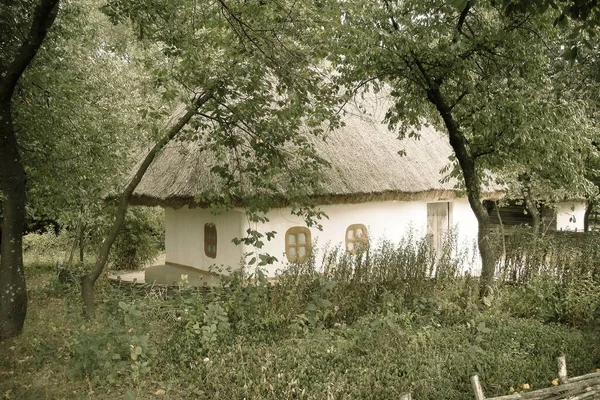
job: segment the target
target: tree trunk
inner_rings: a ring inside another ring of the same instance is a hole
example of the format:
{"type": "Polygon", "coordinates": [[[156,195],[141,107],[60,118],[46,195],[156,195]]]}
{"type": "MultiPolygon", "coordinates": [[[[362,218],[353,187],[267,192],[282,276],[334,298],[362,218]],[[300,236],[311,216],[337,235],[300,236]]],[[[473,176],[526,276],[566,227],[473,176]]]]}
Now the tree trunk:
{"type": "Polygon", "coordinates": [[[435,106],[443,120],[449,135],[449,141],[457,159],[464,178],[468,200],[478,222],[478,244],[482,265],[479,294],[480,300],[488,295],[494,279],[495,271],[495,260],[490,232],[489,214],[482,201],[480,180],[476,170],[476,158],[471,155],[467,146],[467,142],[458,124],[453,118],[452,109],[446,102],[439,88],[438,84],[432,81],[417,59],[417,65],[421,71],[428,85],[427,95],[430,102],[435,106]]]}
{"type": "Polygon", "coordinates": [[[503,271],[503,280],[506,280],[506,243],[505,232],[502,218],[500,213],[498,201],[494,200],[494,206],[497,218],[498,218],[501,243],[502,248],[502,252],[499,258],[503,271]]]}
{"type": "Polygon", "coordinates": [[[108,259],[111,248],[117,237],[124,220],[130,198],[150,165],[156,156],[169,141],[172,140],[204,104],[212,98],[217,86],[215,86],[201,95],[197,95],[191,105],[182,114],[178,115],[170,121],[169,126],[165,134],[154,146],[147,154],[138,168],[135,174],[119,198],[119,202],[112,226],[108,236],[104,241],[96,259],[94,266],[91,271],[82,278],[82,286],[83,314],[89,320],[94,318],[95,314],[94,285],[96,281],[103,271],[108,259]]]}
{"type": "Polygon", "coordinates": [[[590,222],[589,219],[595,205],[595,204],[594,200],[589,199],[587,205],[584,216],[584,232],[589,232],[590,228],[589,226],[590,222]]]}
{"type": "Polygon", "coordinates": [[[526,173],[518,177],[518,179],[523,186],[522,190],[522,194],[524,199],[526,209],[532,219],[532,228],[535,235],[539,234],[541,225],[541,214],[536,205],[532,195],[531,194],[531,185],[529,176],[526,173]]]}
{"type": "Polygon", "coordinates": [[[3,238],[0,251],[0,341],[14,337],[21,333],[27,312],[27,296],[22,254],[22,238],[25,220],[25,186],[26,176],[19,152],[12,117],[12,99],[16,85],[26,68],[30,64],[40,47],[55,19],[58,11],[58,0],[42,0],[33,12],[28,34],[16,51],[13,58],[7,66],[0,63],[0,185],[3,195],[1,199],[3,212],[2,223],[3,238]]]}
{"type": "Polygon", "coordinates": [[[66,267],[67,269],[71,269],[75,252],[76,249],[78,244],[79,238],[79,231],[81,228],[81,222],[80,220],[78,224],[76,229],[75,238],[73,239],[73,243],[70,250],[69,255],[66,262],[66,267]]]}
{"type": "Polygon", "coordinates": [[[3,218],[2,222],[3,238],[0,253],[0,341],[16,336],[22,331],[27,309],[27,296],[22,254],[22,237],[25,219],[25,173],[17,147],[12,120],[10,103],[3,102],[0,107],[0,184],[4,196],[2,202],[3,218]]]}
{"type": "Polygon", "coordinates": [[[71,269],[73,264],[74,255],[77,248],[79,245],[80,253],[80,260],[82,264],[83,262],[82,257],[81,242],[83,234],[84,224],[84,208],[81,204],[77,225],[73,242],[66,265],[67,268],[71,269]]]}
{"type": "Polygon", "coordinates": [[[527,211],[530,215],[532,219],[532,228],[535,235],[539,234],[541,225],[541,215],[539,211],[536,206],[535,202],[532,197],[530,192],[527,189],[522,192],[524,197],[525,205],[527,211]]]}
{"type": "Polygon", "coordinates": [[[79,232],[79,241],[78,239],[79,245],[79,260],[81,265],[85,264],[84,263],[84,248],[85,234],[85,230],[87,226],[87,224],[83,224],[83,225],[79,232]]]}

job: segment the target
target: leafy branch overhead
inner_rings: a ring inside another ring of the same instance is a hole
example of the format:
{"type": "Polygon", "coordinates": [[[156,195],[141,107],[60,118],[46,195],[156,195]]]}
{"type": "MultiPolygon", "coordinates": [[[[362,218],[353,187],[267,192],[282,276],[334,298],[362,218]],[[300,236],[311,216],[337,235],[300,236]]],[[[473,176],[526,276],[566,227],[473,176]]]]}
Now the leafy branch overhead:
{"type": "Polygon", "coordinates": [[[594,131],[587,104],[577,91],[566,90],[565,82],[573,66],[560,57],[565,39],[552,22],[559,13],[510,12],[501,2],[453,1],[394,1],[384,0],[376,2],[332,2],[336,12],[332,13],[330,24],[338,24],[332,31],[336,45],[328,58],[338,71],[334,81],[341,87],[370,87],[375,91],[388,90],[394,101],[385,116],[390,128],[399,130],[400,136],[414,135],[421,125],[430,124],[447,133],[456,157],[456,167],[462,177],[471,206],[479,222],[479,248],[482,255],[484,281],[493,277],[493,260],[489,246],[489,217],[481,205],[481,191],[489,171],[501,177],[505,171],[525,171],[542,180],[542,169],[551,164],[558,173],[547,178],[555,181],[560,174],[562,183],[582,186],[585,181],[585,163],[581,161],[581,154],[596,154],[591,145],[594,131]]]}

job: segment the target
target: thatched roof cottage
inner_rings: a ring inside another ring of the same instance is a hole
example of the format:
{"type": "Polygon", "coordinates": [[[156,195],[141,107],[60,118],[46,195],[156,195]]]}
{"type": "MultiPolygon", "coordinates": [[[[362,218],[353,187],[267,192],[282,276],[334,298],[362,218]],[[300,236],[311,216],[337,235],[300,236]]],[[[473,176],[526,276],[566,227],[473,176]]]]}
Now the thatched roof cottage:
{"type": "MultiPolygon", "coordinates": [[[[307,227],[302,219],[292,214],[289,208],[282,207],[274,208],[267,213],[269,223],[252,225],[261,232],[277,231],[275,239],[266,242],[262,252],[275,256],[280,262],[267,267],[267,275],[274,276],[289,262],[302,261],[312,250],[312,243],[342,245],[351,253],[368,236],[373,243],[381,239],[397,242],[410,231],[418,235],[431,234],[434,247],[440,248],[445,232],[454,227],[459,243],[473,248],[477,235],[477,222],[463,193],[455,188],[455,182],[443,181],[442,169],[449,167],[452,151],[446,136],[430,127],[420,130],[420,139],[400,139],[382,123],[385,107],[372,105],[366,114],[355,109],[344,117],[344,126],[328,134],[326,140],[313,139],[319,155],[332,165],[324,171],[324,188],[316,199],[329,218],[321,221],[322,231],[307,227]]],[[[244,254],[255,250],[231,243],[234,237],[243,237],[249,226],[243,206],[216,216],[196,200],[198,195],[217,184],[204,154],[198,151],[198,144],[193,142],[172,142],[157,157],[134,193],[132,204],[165,207],[166,265],[147,268],[146,279],[164,283],[176,282],[185,273],[192,284],[213,265],[237,268],[244,254]]],[[[502,192],[496,189],[488,189],[484,196],[489,199],[502,198],[502,192]]]]}

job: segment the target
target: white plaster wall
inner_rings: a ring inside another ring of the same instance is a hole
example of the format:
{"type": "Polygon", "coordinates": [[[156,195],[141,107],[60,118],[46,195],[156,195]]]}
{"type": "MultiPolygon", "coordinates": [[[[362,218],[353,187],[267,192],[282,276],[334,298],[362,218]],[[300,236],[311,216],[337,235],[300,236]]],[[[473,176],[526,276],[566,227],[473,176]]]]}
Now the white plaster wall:
{"type": "Polygon", "coordinates": [[[208,271],[211,265],[224,266],[230,266],[233,270],[239,267],[242,256],[243,246],[237,246],[230,241],[234,238],[242,236],[242,223],[244,219],[244,213],[236,211],[230,211],[221,215],[213,215],[209,210],[197,208],[191,209],[185,207],[175,210],[168,207],[165,211],[165,221],[166,261],[173,263],[189,266],[208,271]],[[204,227],[205,223],[214,223],[217,230],[217,255],[214,259],[206,256],[204,252],[204,227]]]}
{"type": "Polygon", "coordinates": [[[579,201],[569,201],[567,202],[562,202],[558,204],[556,213],[557,217],[557,230],[572,231],[584,231],[584,219],[586,206],[585,202],[579,201]]]}
{"type": "Polygon", "coordinates": [[[478,223],[467,198],[455,199],[451,204],[451,209],[452,219],[451,223],[457,235],[457,250],[461,252],[464,259],[463,270],[468,271],[472,274],[479,275],[481,268],[481,263],[477,246],[478,223]]]}
{"type": "MultiPolygon", "coordinates": [[[[355,204],[346,204],[326,205],[318,207],[330,217],[320,221],[323,227],[322,231],[310,227],[313,243],[316,239],[317,252],[315,256],[318,264],[322,258],[322,250],[327,245],[335,246],[343,243],[347,227],[352,224],[362,223],[366,226],[372,243],[377,243],[381,238],[398,243],[410,230],[418,237],[424,236],[427,232],[427,201],[413,201],[409,202],[393,201],[355,204]]],[[[287,262],[285,255],[285,234],[288,229],[294,226],[306,226],[301,218],[290,214],[289,209],[279,208],[270,211],[267,215],[270,223],[264,224],[253,224],[252,228],[261,232],[270,231],[276,231],[277,235],[272,241],[265,241],[265,246],[258,251],[277,257],[280,263],[266,267],[269,276],[274,276],[287,262]]],[[[451,224],[457,229],[458,241],[459,246],[469,247],[471,254],[477,235],[477,223],[466,199],[460,199],[451,202],[451,224]]],[[[253,248],[245,248],[244,252],[253,252],[253,248]]],[[[249,226],[245,222],[244,231],[249,226]]]]}

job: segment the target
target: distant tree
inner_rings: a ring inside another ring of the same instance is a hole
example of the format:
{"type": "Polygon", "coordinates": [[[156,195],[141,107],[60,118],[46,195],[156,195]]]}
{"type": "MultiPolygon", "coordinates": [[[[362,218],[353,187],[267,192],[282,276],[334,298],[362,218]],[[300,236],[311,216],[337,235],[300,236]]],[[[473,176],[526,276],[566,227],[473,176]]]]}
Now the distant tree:
{"type": "Polygon", "coordinates": [[[30,65],[18,85],[13,102],[14,123],[18,133],[18,145],[27,174],[26,197],[26,221],[51,221],[65,228],[66,233],[85,237],[101,223],[104,206],[100,197],[122,181],[135,159],[146,146],[149,136],[147,129],[148,120],[141,116],[161,106],[158,96],[152,93],[151,82],[144,66],[151,56],[135,47],[134,37],[128,28],[114,26],[98,9],[97,0],[87,0],[74,3],[66,3],[61,6],[60,17],[36,58],[30,65]]]}

